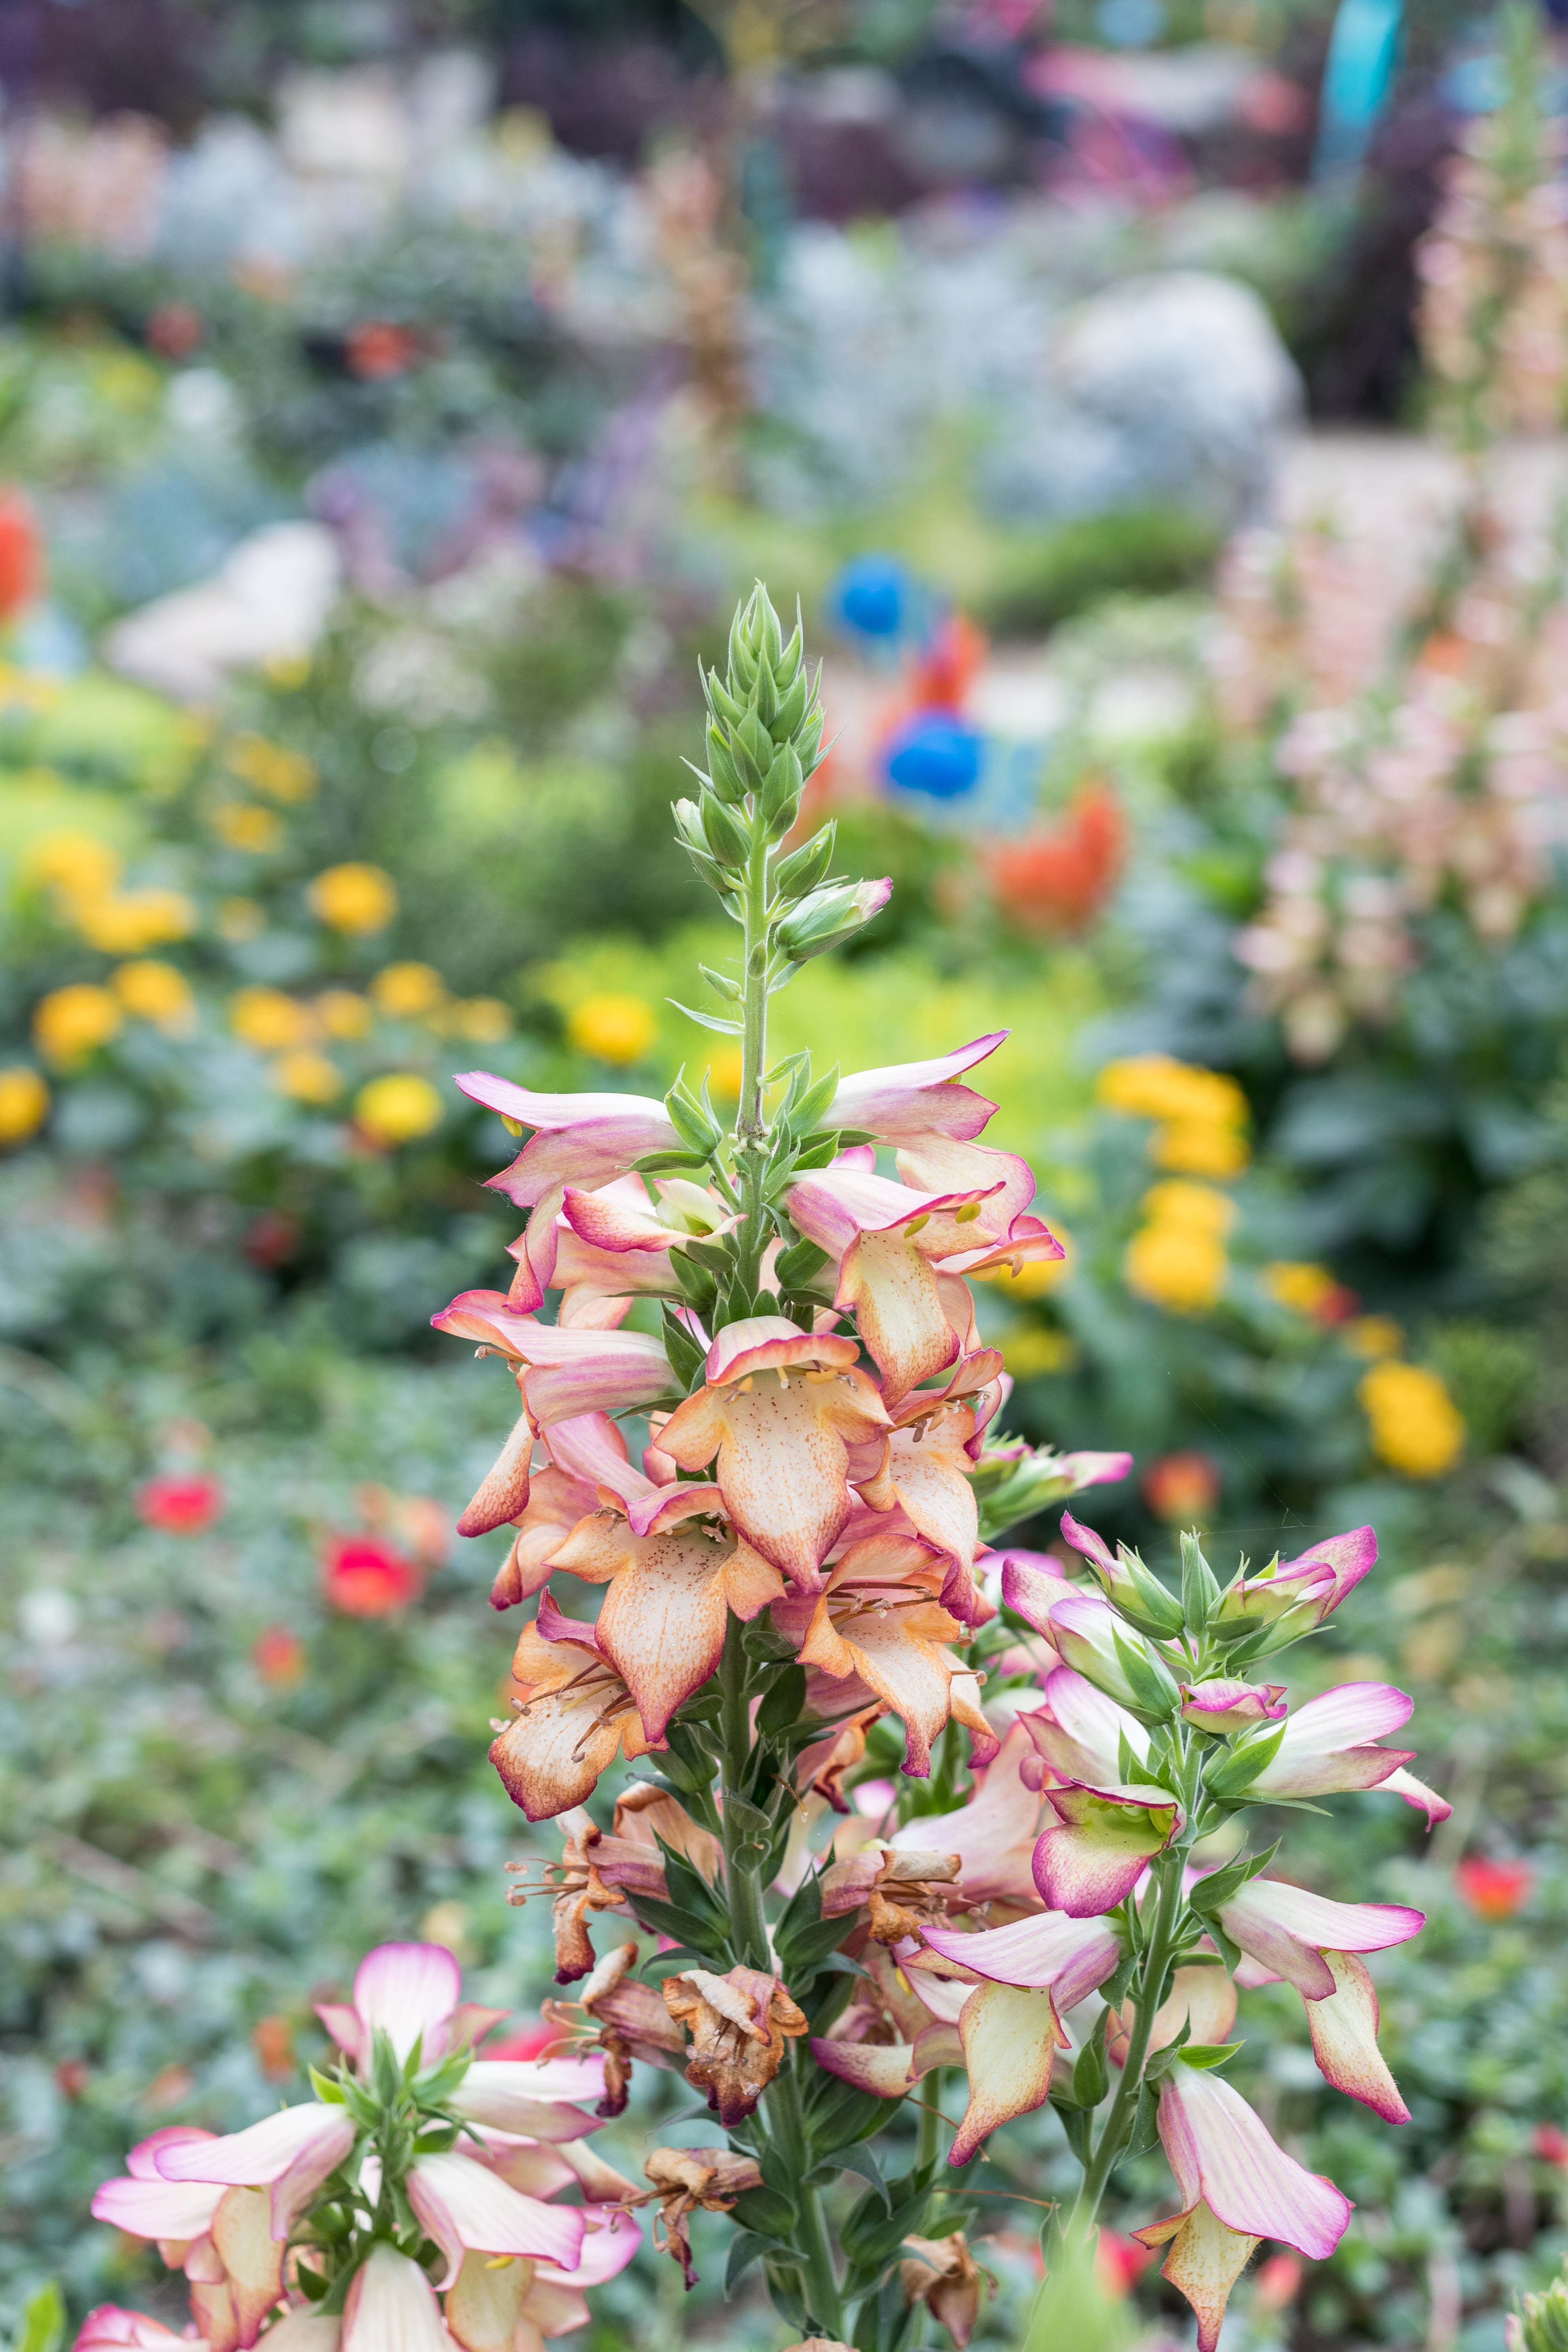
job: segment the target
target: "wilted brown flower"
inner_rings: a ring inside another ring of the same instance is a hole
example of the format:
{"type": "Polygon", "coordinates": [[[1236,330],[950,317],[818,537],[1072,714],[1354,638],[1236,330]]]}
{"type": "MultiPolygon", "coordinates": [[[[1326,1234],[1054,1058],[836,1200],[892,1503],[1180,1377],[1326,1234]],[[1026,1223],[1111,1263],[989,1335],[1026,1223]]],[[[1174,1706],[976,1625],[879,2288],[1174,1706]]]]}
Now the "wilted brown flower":
{"type": "Polygon", "coordinates": [[[661,2227],[663,2249],[680,2264],[688,2290],[697,2282],[689,2247],[689,2221],[691,2210],[729,2211],[739,2195],[762,2185],[762,2173],[753,2159],[721,2147],[683,2148],[658,2147],[647,2158],[644,2168],[662,2203],[656,2235],[661,2227]]]}
{"type": "Polygon", "coordinates": [[[786,2040],[806,2033],[808,2021],[776,1976],[738,1966],[723,1976],[698,1968],[664,1979],[661,1990],[669,2016],[691,2033],[691,2050],[686,2072],[688,2081],[706,2093],[710,2103],[728,2128],[750,2115],[778,2071],[786,2040]]]}
{"type": "Polygon", "coordinates": [[[962,2231],[936,2241],[910,2235],[904,2243],[915,2252],[899,2265],[906,2305],[924,2302],[960,2347],[967,2346],[973,2334],[987,2274],[976,2266],[962,2231]]]}

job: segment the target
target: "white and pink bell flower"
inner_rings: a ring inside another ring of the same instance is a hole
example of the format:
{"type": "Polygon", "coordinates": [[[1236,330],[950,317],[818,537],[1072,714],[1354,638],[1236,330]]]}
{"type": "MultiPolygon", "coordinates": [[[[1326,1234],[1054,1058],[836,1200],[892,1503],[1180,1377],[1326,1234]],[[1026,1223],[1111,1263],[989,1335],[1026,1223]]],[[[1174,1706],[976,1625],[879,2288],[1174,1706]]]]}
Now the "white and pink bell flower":
{"type": "Polygon", "coordinates": [[[155,2241],[167,2265],[183,2269],[190,2284],[191,2314],[211,2352],[228,2352],[255,2344],[264,2322],[283,2294],[283,2244],[273,2235],[269,2199],[253,2188],[167,2181],[158,2171],[158,2157],[174,2147],[210,2144],[215,2136],[192,2126],[167,2126],[132,2148],[127,2160],[127,2178],[102,2183],[91,2202],[94,2218],[110,2222],[128,2234],[155,2241]]]}
{"type": "Polygon", "coordinates": [[[1159,2132],[1184,2204],[1181,2212],[1132,2233],[1146,2246],[1171,2246],[1162,2272],[1186,2297],[1197,2315],[1199,2352],[1215,2352],[1230,2289],[1259,2242],[1275,2239],[1314,2260],[1326,2259],[1340,2242],[1353,2207],[1328,2179],[1311,2174],[1279,2147],[1247,2103],[1220,2076],[1177,2060],[1159,2084],[1159,2132]]]}
{"type": "Polygon", "coordinates": [[[1316,2061],[1326,2080],[1394,2124],[1409,2120],[1408,2110],[1376,2043],[1380,2012],[1371,1974],[1358,1955],[1392,1948],[1415,1937],[1426,1924],[1423,1913],[1404,1906],[1341,1903],[1280,1881],[1258,1876],[1225,1900],[1215,1915],[1226,1935],[1247,1955],[1246,1981],[1288,1980],[1302,1994],[1316,2061]]]}
{"type": "Polygon", "coordinates": [[[519,1267],[512,1303],[524,1312],[537,1311],[554,1278],[558,1218],[568,1187],[590,1193],[621,1178],[647,1154],[679,1148],[679,1139],[662,1100],[613,1093],[563,1095],[542,1094],[499,1076],[478,1071],[458,1075],[455,1083],[466,1095],[519,1126],[534,1130],[512,1164],[488,1181],[489,1186],[530,1213],[526,1251],[519,1267]]]}
{"type": "Polygon", "coordinates": [[[1426,1813],[1429,1826],[1449,1815],[1447,1802],[1405,1770],[1415,1752],[1386,1748],[1377,1744],[1386,1733],[1404,1727],[1413,1711],[1413,1699],[1389,1685],[1369,1682],[1337,1685],[1291,1712],[1276,1752],[1250,1785],[1248,1795],[1260,1801],[1269,1797],[1307,1797],[1384,1787],[1426,1813]]]}

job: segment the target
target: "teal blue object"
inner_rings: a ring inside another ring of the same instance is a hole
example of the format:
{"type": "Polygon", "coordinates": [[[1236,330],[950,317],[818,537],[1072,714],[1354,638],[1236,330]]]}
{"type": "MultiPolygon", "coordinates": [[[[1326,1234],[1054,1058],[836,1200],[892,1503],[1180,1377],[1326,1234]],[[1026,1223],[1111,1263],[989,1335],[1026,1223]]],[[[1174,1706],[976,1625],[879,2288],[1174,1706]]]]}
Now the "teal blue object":
{"type": "Polygon", "coordinates": [[[1377,123],[1387,105],[1399,54],[1404,0],[1342,0],[1332,31],[1321,94],[1319,131],[1313,161],[1313,176],[1321,180],[1352,172],[1360,167],[1377,123]]]}
{"type": "Polygon", "coordinates": [[[886,762],[889,782],[898,792],[917,793],[935,801],[951,801],[971,794],[979,780],[984,750],[981,735],[952,713],[932,712],[917,714],[900,728],[889,748],[886,762]]]}

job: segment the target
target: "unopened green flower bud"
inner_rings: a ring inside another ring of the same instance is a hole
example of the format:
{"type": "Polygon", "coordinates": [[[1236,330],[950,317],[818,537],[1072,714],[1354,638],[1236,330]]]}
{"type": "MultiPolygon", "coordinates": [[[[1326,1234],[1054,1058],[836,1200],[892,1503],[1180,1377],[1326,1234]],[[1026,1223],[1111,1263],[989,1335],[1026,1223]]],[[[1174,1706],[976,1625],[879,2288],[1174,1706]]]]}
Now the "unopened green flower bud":
{"type": "Polygon", "coordinates": [[[700,811],[702,827],[707,845],[720,864],[730,868],[744,867],[751,853],[752,843],[748,828],[724,802],[710,794],[700,811]]]}
{"type": "Polygon", "coordinates": [[[831,949],[860,929],[887,902],[892,888],[890,877],[877,880],[833,885],[815,891],[781,921],[777,934],[780,946],[792,962],[800,963],[831,949]]]}
{"type": "Polygon", "coordinates": [[[1521,2312],[1515,2315],[1510,2327],[1510,2352],[1568,2352],[1568,2277],[1559,2277],[1549,2289],[1523,2296],[1521,2312]]]}
{"type": "Polygon", "coordinates": [[[774,887],[782,900],[798,900],[817,887],[832,864],[836,841],[836,824],[830,821],[805,843],[781,860],[773,873],[774,887]]]}

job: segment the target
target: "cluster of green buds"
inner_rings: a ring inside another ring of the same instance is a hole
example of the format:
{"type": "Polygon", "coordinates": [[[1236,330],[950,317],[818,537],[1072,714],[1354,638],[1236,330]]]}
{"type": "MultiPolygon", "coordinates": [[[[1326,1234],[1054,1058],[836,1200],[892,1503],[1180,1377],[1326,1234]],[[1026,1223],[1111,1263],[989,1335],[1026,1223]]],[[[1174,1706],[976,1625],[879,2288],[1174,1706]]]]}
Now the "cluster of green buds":
{"type": "Polygon", "coordinates": [[[1568,2263],[1563,2273],[1546,2290],[1524,2295],[1520,2308],[1509,2316],[1504,2326],[1507,2352],[1568,2352],[1568,2263]]]}

